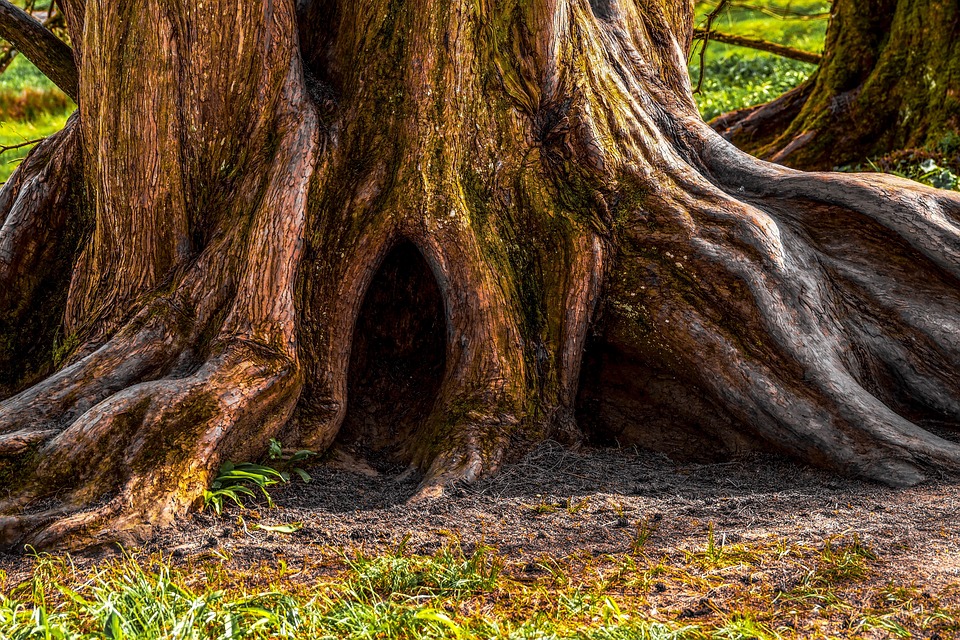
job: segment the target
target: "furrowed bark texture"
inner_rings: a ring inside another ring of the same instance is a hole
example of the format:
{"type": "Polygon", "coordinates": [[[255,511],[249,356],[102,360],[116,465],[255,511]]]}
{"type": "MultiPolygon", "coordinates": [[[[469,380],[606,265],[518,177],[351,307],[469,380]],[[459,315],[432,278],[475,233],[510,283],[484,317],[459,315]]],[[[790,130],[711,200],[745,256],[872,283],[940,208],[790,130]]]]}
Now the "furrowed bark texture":
{"type": "Polygon", "coordinates": [[[923,148],[951,155],[960,152],[960,94],[956,80],[960,71],[960,7],[948,0],[837,0],[833,5],[821,66],[804,85],[769,103],[722,115],[712,123],[715,129],[740,148],[765,159],[803,169],[828,169],[910,148],[923,148]]]}
{"type": "MultiPolygon", "coordinates": [[[[917,426],[960,422],[960,218],[958,198],[891,178],[804,174],[746,157],[719,137],[697,117],[684,64],[692,33],[692,10],[684,3],[639,4],[625,1],[433,2],[319,0],[258,6],[138,8],[92,2],[66,11],[72,32],[82,32],[79,130],[77,165],[86,194],[76,216],[92,220],[75,262],[61,318],[72,349],[60,370],[0,403],[0,472],[9,492],[0,529],[6,543],[85,544],[147,535],[194,504],[223,460],[255,459],[274,435],[286,445],[323,450],[339,442],[386,455],[426,472],[421,496],[436,495],[444,485],[495,471],[505,458],[551,436],[574,444],[588,437],[647,445],[676,453],[774,448],[811,462],[892,484],[915,484],[928,473],[957,469],[960,447],[917,426]]],[[[1,195],[12,199],[40,168],[24,165],[1,195]]]]}

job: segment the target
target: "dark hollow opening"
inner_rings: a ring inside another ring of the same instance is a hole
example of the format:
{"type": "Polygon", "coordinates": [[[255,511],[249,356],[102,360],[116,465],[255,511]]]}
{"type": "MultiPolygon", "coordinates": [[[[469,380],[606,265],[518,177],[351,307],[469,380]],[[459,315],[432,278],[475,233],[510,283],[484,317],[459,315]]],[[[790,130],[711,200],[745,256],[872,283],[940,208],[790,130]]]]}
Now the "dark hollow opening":
{"type": "Polygon", "coordinates": [[[409,443],[430,412],[439,391],[445,368],[446,329],[442,294],[428,264],[413,243],[405,242],[390,251],[372,282],[362,305],[355,328],[348,377],[347,415],[337,437],[337,445],[365,459],[381,472],[409,462],[409,443]]]}
{"type": "Polygon", "coordinates": [[[738,422],[711,398],[696,392],[696,386],[673,371],[658,367],[655,354],[623,351],[609,341],[600,333],[588,341],[582,366],[576,413],[578,423],[594,446],[634,447],[660,452],[679,462],[696,462],[703,463],[725,461],[738,454],[760,449],[760,444],[752,439],[738,422]]]}

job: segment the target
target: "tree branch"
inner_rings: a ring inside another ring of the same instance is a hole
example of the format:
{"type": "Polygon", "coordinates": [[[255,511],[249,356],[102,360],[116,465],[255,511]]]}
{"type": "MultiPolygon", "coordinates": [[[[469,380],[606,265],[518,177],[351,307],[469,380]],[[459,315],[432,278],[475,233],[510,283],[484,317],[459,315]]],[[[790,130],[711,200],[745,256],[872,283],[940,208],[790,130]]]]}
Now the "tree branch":
{"type": "Polygon", "coordinates": [[[707,39],[726,44],[754,49],[774,54],[783,57],[813,64],[819,64],[821,60],[821,55],[759,39],[707,30],[708,29],[694,29],[694,39],[707,39]]]}
{"type": "Polygon", "coordinates": [[[7,0],[0,0],[0,37],[10,42],[22,54],[39,68],[46,76],[75,101],[78,99],[78,74],[71,48],[63,42],[30,15],[7,0]]]}
{"type": "Polygon", "coordinates": [[[718,4],[706,17],[705,29],[696,29],[695,34],[700,31],[701,48],[700,46],[699,59],[700,65],[698,79],[696,87],[693,91],[694,96],[701,93],[705,70],[706,57],[706,51],[712,32],[712,23],[723,11],[728,5],[730,0],[721,0],[718,4]]]}
{"type": "Polygon", "coordinates": [[[42,138],[27,140],[20,143],[9,145],[0,145],[0,155],[8,151],[19,149],[28,146],[37,144],[47,138],[42,138]]]}

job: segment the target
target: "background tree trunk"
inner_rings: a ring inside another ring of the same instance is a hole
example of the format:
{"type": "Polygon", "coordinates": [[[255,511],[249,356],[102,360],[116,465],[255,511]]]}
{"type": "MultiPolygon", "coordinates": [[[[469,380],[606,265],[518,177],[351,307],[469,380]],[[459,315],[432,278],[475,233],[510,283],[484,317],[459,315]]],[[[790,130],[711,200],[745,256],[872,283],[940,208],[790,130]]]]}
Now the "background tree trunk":
{"type": "Polygon", "coordinates": [[[956,79],[960,73],[960,6],[950,0],[834,0],[822,64],[806,83],[770,103],[719,116],[713,123],[718,132],[744,150],[770,160],[803,169],[828,169],[911,148],[924,148],[949,155],[960,153],[960,102],[956,79]]]}
{"type": "MultiPolygon", "coordinates": [[[[435,495],[444,485],[495,471],[505,458],[551,436],[573,444],[591,436],[654,446],[673,452],[775,448],[808,461],[892,484],[914,483],[960,464],[960,446],[919,426],[960,422],[960,198],[884,177],[803,174],[755,160],[733,149],[698,118],[684,64],[692,35],[692,9],[686,2],[643,4],[621,0],[299,2],[166,7],[72,0],[65,7],[80,69],[79,160],[63,172],[85,186],[77,217],[92,220],[77,246],[68,295],[59,314],[72,348],[59,370],[0,403],[0,476],[10,496],[0,505],[0,532],[7,543],[77,544],[143,537],[194,505],[222,461],[255,458],[272,438],[321,451],[341,441],[386,454],[425,473],[421,496],[435,495]]],[[[37,150],[1,192],[6,201],[18,201],[46,164],[37,150]]],[[[43,153],[67,153],[77,134],[67,131],[43,153]]],[[[25,206],[21,215],[38,219],[43,207],[25,206]]],[[[4,284],[19,287],[14,267],[4,284]]]]}

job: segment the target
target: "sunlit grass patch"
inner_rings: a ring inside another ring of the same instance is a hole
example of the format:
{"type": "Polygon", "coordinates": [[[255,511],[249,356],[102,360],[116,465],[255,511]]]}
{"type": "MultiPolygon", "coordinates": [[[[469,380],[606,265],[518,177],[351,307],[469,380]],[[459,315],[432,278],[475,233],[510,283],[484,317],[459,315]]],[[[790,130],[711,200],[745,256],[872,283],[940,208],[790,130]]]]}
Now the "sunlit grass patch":
{"type": "MultiPolygon", "coordinates": [[[[740,51],[721,57],[707,57],[701,93],[694,96],[703,118],[709,120],[726,112],[771,101],[806,80],[815,69],[815,65],[765,54],[744,53],[740,51]]],[[[694,84],[699,77],[699,60],[693,60],[689,68],[694,84]]],[[[713,43],[710,48],[723,46],[713,43]]]]}
{"type": "MultiPolygon", "coordinates": [[[[37,115],[34,119],[27,121],[0,121],[0,146],[7,146],[18,145],[24,142],[44,138],[62,129],[70,114],[68,110],[57,112],[45,112],[37,115]]],[[[28,145],[0,154],[0,183],[6,181],[13,172],[16,167],[35,145],[28,145]]]]}
{"type": "Polygon", "coordinates": [[[487,546],[464,546],[454,540],[431,555],[409,553],[405,544],[383,550],[317,548],[317,557],[277,558],[267,565],[239,566],[225,550],[210,550],[176,562],[162,555],[123,556],[80,569],[66,556],[36,556],[31,577],[15,586],[0,581],[4,594],[0,602],[0,638],[284,638],[627,639],[713,640],[867,636],[911,637],[921,634],[951,637],[957,629],[957,610],[915,587],[873,582],[883,558],[856,537],[836,537],[814,546],[774,538],[728,544],[709,528],[706,543],[700,548],[606,555],[585,553],[539,559],[531,576],[529,561],[513,561],[487,546]]]}
{"type": "MultiPolygon", "coordinates": [[[[43,138],[61,129],[76,105],[33,65],[22,56],[17,56],[5,72],[0,75],[0,148],[43,138]]],[[[0,153],[0,183],[6,181],[19,163],[29,152],[33,145],[28,145],[0,153]]]]}

